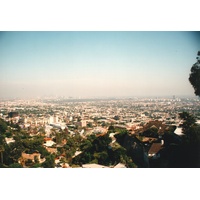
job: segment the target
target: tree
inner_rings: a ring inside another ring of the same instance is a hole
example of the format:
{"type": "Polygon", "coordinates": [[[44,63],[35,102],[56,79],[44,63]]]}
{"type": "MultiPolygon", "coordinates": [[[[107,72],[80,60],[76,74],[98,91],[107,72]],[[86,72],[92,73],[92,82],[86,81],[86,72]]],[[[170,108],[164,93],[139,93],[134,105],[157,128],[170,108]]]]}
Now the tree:
{"type": "Polygon", "coordinates": [[[128,135],[128,131],[126,130],[121,130],[119,133],[114,135],[114,137],[115,137],[117,142],[121,145],[123,146],[124,141],[127,135],[128,135]]]}
{"type": "Polygon", "coordinates": [[[173,162],[176,162],[178,167],[200,167],[200,126],[195,123],[196,121],[194,117],[188,113],[186,112],[184,112],[179,114],[180,118],[184,121],[183,122],[181,125],[181,126],[183,129],[184,136],[182,138],[182,144],[173,152],[174,158],[173,157],[173,162]]]}
{"type": "MultiPolygon", "coordinates": [[[[200,59],[198,56],[197,58],[197,62],[194,64],[193,65],[191,69],[191,74],[190,72],[189,80],[194,89],[194,91],[195,95],[200,97],[200,59]]],[[[200,56],[200,51],[198,51],[197,55],[200,56]]]]}
{"type": "Polygon", "coordinates": [[[115,131],[115,129],[113,125],[110,125],[108,129],[108,133],[116,132],[115,131]]]}
{"type": "Polygon", "coordinates": [[[94,153],[94,158],[98,160],[98,164],[107,165],[109,165],[109,157],[107,151],[104,150],[104,151],[94,153]]]}
{"type": "Polygon", "coordinates": [[[195,119],[194,117],[187,112],[183,112],[179,114],[180,119],[183,121],[180,125],[180,127],[182,127],[184,135],[185,134],[187,134],[188,129],[194,125],[195,125],[196,120],[195,119]]]}
{"type": "Polygon", "coordinates": [[[7,125],[6,122],[2,119],[0,119],[0,133],[5,133],[7,129],[7,125]]]}

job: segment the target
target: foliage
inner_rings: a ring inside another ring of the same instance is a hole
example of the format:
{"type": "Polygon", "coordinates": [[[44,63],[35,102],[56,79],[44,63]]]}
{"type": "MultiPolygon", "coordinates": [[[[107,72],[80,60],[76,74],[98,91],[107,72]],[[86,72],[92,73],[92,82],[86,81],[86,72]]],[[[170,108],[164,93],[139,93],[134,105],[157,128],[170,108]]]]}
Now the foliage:
{"type": "Polygon", "coordinates": [[[173,132],[167,131],[169,132],[165,132],[162,137],[164,141],[164,146],[166,147],[170,145],[171,144],[180,144],[181,143],[181,139],[180,136],[177,135],[173,132]]]}
{"type": "Polygon", "coordinates": [[[108,129],[108,133],[112,133],[115,132],[115,129],[113,125],[110,125],[108,129]]]}
{"type": "Polygon", "coordinates": [[[5,133],[7,129],[7,125],[5,121],[4,120],[0,118],[0,134],[5,133]]]}
{"type": "Polygon", "coordinates": [[[12,133],[9,131],[8,130],[5,134],[5,137],[10,138],[12,137],[12,133]]]}
{"type": "Polygon", "coordinates": [[[10,168],[23,168],[21,164],[17,163],[12,163],[14,164],[10,164],[9,167],[10,168]]]}
{"type": "MultiPolygon", "coordinates": [[[[200,61],[198,56],[197,58],[197,62],[194,64],[193,65],[191,69],[191,72],[189,77],[189,81],[191,84],[193,86],[195,95],[199,96],[200,98],[200,61]]],[[[199,51],[198,54],[199,56],[199,51]]]]}
{"type": "Polygon", "coordinates": [[[100,136],[98,137],[94,136],[90,136],[81,144],[80,148],[83,152],[74,158],[72,161],[73,164],[77,164],[81,165],[81,164],[93,162],[94,164],[94,160],[97,160],[99,164],[105,164],[108,156],[107,154],[108,146],[111,141],[111,140],[108,135],[103,135],[105,136],[100,136]]]}
{"type": "Polygon", "coordinates": [[[179,138],[179,142],[174,142],[175,137],[171,134],[173,133],[167,135],[169,141],[169,135],[170,135],[170,140],[167,145],[165,143],[165,148],[163,152],[165,157],[168,162],[168,163],[167,167],[180,168],[193,168],[200,167],[200,126],[195,123],[196,121],[194,117],[188,113],[184,112],[179,114],[179,116],[182,121],[181,127],[182,127],[184,135],[180,137],[179,138]]]}
{"type": "Polygon", "coordinates": [[[86,140],[80,145],[80,149],[83,151],[87,150],[88,149],[92,148],[92,142],[88,139],[86,140]]]}
{"type": "MultiPolygon", "coordinates": [[[[22,152],[31,153],[37,152],[41,153],[41,157],[44,157],[49,155],[49,154],[43,145],[43,137],[40,136],[30,137],[25,132],[21,131],[19,132],[15,132],[13,136],[15,142],[9,144],[9,145],[5,143],[5,140],[1,141],[3,142],[4,141],[3,145],[5,150],[3,153],[4,160],[3,158],[3,160],[5,165],[9,166],[15,163],[17,163],[22,154],[22,152]]],[[[31,166],[31,163],[28,163],[29,166],[31,166]]]]}
{"type": "Polygon", "coordinates": [[[152,137],[157,138],[158,136],[158,129],[154,127],[150,128],[142,133],[141,135],[147,137],[152,137]]]}
{"type": "Polygon", "coordinates": [[[46,159],[44,163],[42,163],[42,167],[47,168],[54,168],[55,166],[55,155],[51,154],[50,155],[46,157],[46,159]]]}
{"type": "Polygon", "coordinates": [[[27,149],[28,149],[28,152],[26,153],[32,153],[36,151],[38,147],[40,147],[43,143],[43,138],[41,137],[35,137],[31,139],[23,139],[22,142],[23,146],[27,149]]]}
{"type": "MultiPolygon", "coordinates": [[[[127,166],[134,167],[136,166],[133,162],[131,158],[128,156],[127,157],[127,153],[126,149],[116,142],[114,142],[116,143],[111,145],[111,141],[112,141],[108,134],[106,134],[102,136],[96,136],[92,135],[87,138],[82,144],[80,148],[82,151],[82,153],[72,159],[72,165],[80,165],[88,163],[94,163],[103,165],[108,166],[112,166],[118,164],[119,162],[122,163],[126,164],[127,166]]],[[[127,132],[121,129],[121,133],[117,134],[118,135],[117,137],[119,140],[123,138],[123,136],[127,134],[127,132]]]]}
{"type": "Polygon", "coordinates": [[[51,154],[46,150],[46,148],[44,146],[40,145],[35,149],[41,154],[41,158],[45,157],[51,154]]]}
{"type": "Polygon", "coordinates": [[[183,112],[179,114],[180,119],[183,121],[180,125],[181,128],[182,126],[183,133],[186,134],[187,134],[188,129],[193,126],[194,126],[196,121],[194,117],[187,112],[183,112]]]}
{"type": "Polygon", "coordinates": [[[34,164],[30,167],[33,168],[41,168],[42,166],[42,164],[38,163],[34,164]]]}
{"type": "Polygon", "coordinates": [[[122,130],[117,134],[115,134],[114,138],[115,137],[117,142],[121,145],[123,145],[125,137],[128,135],[128,131],[126,130],[122,130]]]}

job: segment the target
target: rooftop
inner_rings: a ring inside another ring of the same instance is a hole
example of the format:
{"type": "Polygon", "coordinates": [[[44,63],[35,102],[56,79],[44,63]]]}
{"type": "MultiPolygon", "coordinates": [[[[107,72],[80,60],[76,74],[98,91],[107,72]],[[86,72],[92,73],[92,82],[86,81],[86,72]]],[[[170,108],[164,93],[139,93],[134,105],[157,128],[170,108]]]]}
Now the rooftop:
{"type": "Polygon", "coordinates": [[[93,163],[91,164],[83,164],[82,167],[85,168],[108,168],[110,167],[98,164],[93,163]]]}

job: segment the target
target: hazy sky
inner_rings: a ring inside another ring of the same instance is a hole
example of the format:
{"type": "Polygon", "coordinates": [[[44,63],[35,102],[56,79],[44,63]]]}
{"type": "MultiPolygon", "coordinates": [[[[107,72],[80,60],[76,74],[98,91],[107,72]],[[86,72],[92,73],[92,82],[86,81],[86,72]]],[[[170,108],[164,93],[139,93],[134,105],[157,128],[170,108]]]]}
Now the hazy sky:
{"type": "Polygon", "coordinates": [[[78,97],[127,96],[149,96],[172,95],[194,95],[194,91],[188,80],[191,67],[196,61],[197,50],[200,50],[200,32],[177,32],[173,31],[163,32],[139,32],[135,31],[125,32],[67,32],[0,32],[0,98],[19,97],[40,97],[50,95],[56,95],[78,97]]]}

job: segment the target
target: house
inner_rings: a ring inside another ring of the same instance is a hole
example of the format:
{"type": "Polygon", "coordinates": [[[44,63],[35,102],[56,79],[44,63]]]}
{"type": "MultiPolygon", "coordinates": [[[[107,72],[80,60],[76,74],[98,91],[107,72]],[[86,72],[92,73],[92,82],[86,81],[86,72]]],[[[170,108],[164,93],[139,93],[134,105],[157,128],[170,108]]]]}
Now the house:
{"type": "Polygon", "coordinates": [[[67,163],[61,163],[61,167],[64,168],[70,168],[69,164],[67,163]]]}
{"type": "Polygon", "coordinates": [[[53,154],[54,152],[56,155],[57,151],[57,148],[46,147],[46,149],[49,153],[53,154]]]}
{"type": "Polygon", "coordinates": [[[12,138],[7,138],[6,136],[5,140],[7,144],[14,142],[16,141],[12,138]]]}
{"type": "Polygon", "coordinates": [[[156,159],[160,158],[160,151],[162,148],[162,143],[153,143],[150,148],[148,152],[148,157],[151,158],[156,159]]]}
{"type": "Polygon", "coordinates": [[[51,138],[44,138],[45,143],[42,145],[49,147],[54,146],[52,145],[57,144],[53,141],[52,140],[51,138]]]}
{"type": "Polygon", "coordinates": [[[34,163],[35,163],[35,159],[37,159],[39,163],[43,163],[45,160],[45,158],[41,159],[41,154],[40,153],[36,153],[28,154],[24,152],[22,152],[21,156],[18,161],[19,163],[24,164],[26,160],[27,161],[30,160],[34,163]]]}

